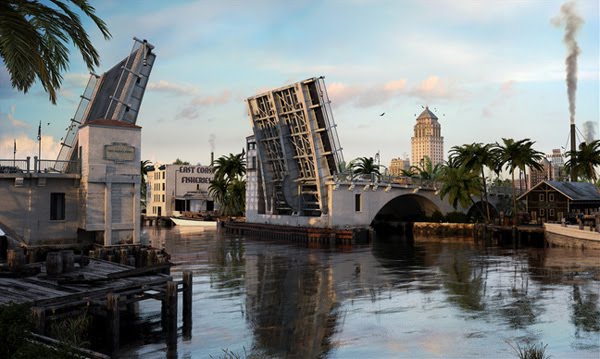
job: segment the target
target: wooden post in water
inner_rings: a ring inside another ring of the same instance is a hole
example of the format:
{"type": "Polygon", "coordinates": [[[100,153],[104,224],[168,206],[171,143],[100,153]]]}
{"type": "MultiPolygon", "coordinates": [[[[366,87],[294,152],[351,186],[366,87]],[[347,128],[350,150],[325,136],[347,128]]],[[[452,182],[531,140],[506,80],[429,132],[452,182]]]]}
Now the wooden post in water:
{"type": "Polygon", "coordinates": [[[34,323],[34,327],[37,334],[44,335],[45,333],[45,324],[46,318],[45,313],[45,309],[40,307],[32,307],[31,310],[34,323]]]}
{"type": "Polygon", "coordinates": [[[192,271],[184,271],[183,274],[183,330],[184,336],[190,338],[192,333],[192,271]]]}
{"type": "Polygon", "coordinates": [[[109,349],[112,357],[116,359],[119,346],[119,336],[120,334],[119,329],[120,325],[119,310],[119,295],[117,294],[109,293],[107,296],[107,325],[108,333],[109,349]]]}
{"type": "Polygon", "coordinates": [[[172,281],[167,282],[166,299],[167,338],[167,344],[169,348],[176,347],[177,339],[177,287],[177,283],[172,281]]]}
{"type": "Polygon", "coordinates": [[[183,319],[183,334],[188,341],[191,337],[192,319],[192,282],[193,276],[191,271],[183,271],[183,314],[182,312],[183,319]]]}

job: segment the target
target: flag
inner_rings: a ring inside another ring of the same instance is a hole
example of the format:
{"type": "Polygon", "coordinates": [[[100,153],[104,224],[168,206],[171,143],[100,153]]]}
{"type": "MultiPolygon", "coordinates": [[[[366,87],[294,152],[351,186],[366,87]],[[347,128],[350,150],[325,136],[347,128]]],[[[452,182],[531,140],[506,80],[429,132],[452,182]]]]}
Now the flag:
{"type": "Polygon", "coordinates": [[[39,142],[41,139],[41,121],[40,121],[38,129],[38,134],[37,138],[39,142]]]}

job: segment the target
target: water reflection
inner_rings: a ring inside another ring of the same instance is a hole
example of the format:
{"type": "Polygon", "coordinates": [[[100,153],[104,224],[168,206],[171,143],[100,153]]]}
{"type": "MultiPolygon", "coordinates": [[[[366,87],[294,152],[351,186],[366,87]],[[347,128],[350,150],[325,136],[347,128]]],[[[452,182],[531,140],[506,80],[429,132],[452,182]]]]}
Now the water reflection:
{"type": "MultiPolygon", "coordinates": [[[[437,238],[407,238],[396,234],[380,235],[371,245],[332,249],[309,248],[283,243],[273,243],[214,232],[182,232],[175,230],[153,229],[149,236],[156,246],[164,246],[178,265],[172,271],[176,278],[184,268],[194,272],[194,319],[191,337],[179,337],[176,355],[186,358],[221,357],[224,349],[239,355],[285,358],[324,357],[510,357],[514,354],[506,342],[519,343],[526,341],[549,343],[547,352],[554,357],[598,357],[600,353],[600,253],[558,249],[496,248],[474,243],[470,240],[441,240],[437,238]]],[[[163,357],[168,353],[163,336],[152,336],[131,344],[122,350],[122,357],[163,357]]],[[[142,321],[155,321],[160,308],[149,306],[142,309],[142,321]]]]}
{"type": "Polygon", "coordinates": [[[324,356],[331,348],[331,337],[334,332],[338,318],[335,293],[331,267],[322,264],[315,254],[295,257],[290,263],[290,257],[259,253],[254,261],[247,266],[246,301],[247,318],[255,335],[256,345],[265,349],[265,354],[271,356],[309,358],[324,356]]]}

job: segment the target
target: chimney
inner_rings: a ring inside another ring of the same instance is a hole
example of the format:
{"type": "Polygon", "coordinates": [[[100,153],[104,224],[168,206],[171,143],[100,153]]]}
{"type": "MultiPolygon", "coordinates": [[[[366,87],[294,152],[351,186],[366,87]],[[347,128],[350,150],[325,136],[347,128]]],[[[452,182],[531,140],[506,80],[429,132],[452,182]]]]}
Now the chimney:
{"type": "Polygon", "coordinates": [[[214,151],[211,151],[210,166],[212,167],[214,164],[214,151]]]}

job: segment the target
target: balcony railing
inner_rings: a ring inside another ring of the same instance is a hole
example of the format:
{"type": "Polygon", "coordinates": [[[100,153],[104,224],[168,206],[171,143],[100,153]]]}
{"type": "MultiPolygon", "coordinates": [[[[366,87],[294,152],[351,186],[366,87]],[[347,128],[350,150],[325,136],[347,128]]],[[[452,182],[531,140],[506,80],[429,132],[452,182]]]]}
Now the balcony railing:
{"type": "Polygon", "coordinates": [[[79,161],[50,160],[40,159],[39,160],[36,155],[34,158],[28,157],[25,159],[0,159],[0,174],[18,174],[41,173],[68,174],[81,174],[81,166],[79,161]]]}

